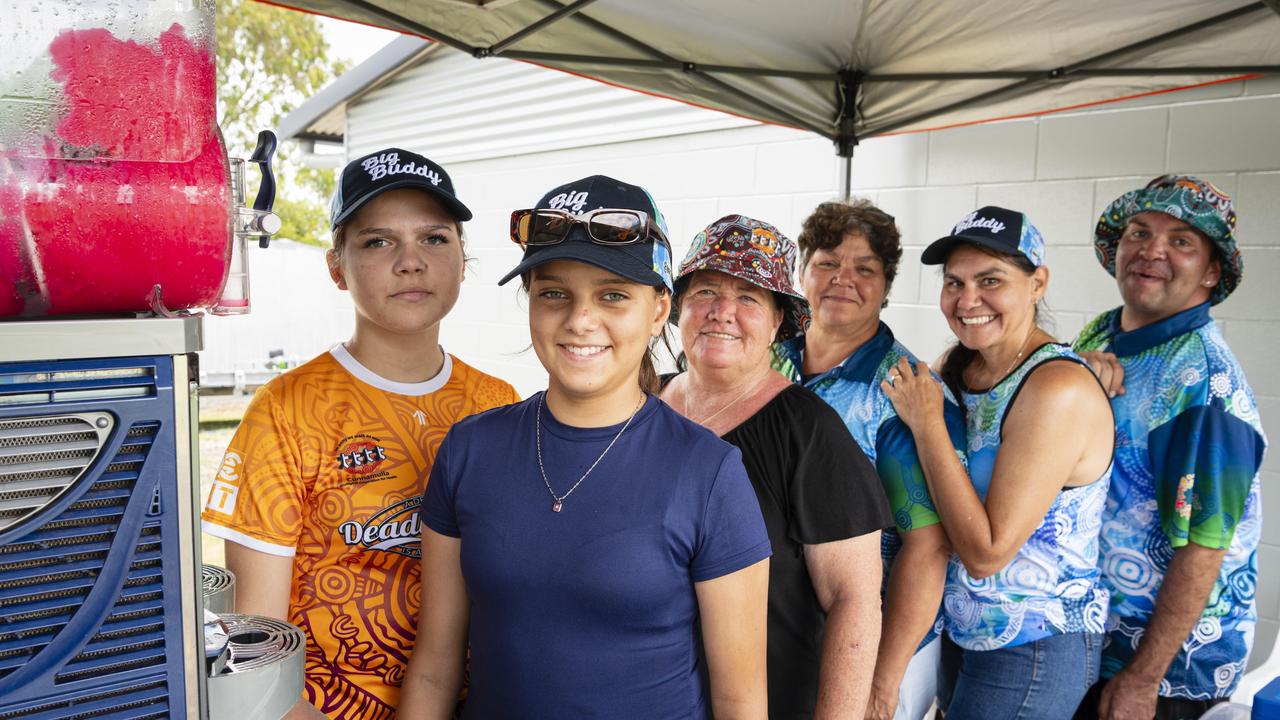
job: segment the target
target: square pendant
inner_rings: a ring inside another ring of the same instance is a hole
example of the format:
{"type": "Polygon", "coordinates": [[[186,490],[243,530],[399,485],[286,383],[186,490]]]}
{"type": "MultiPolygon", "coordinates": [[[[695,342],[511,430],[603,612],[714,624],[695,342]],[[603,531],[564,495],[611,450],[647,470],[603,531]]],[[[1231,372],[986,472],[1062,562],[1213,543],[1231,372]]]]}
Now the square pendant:
{"type": "Polygon", "coordinates": [[[552,511],[557,513],[561,512],[563,506],[562,501],[556,500],[552,506],[552,511]]]}

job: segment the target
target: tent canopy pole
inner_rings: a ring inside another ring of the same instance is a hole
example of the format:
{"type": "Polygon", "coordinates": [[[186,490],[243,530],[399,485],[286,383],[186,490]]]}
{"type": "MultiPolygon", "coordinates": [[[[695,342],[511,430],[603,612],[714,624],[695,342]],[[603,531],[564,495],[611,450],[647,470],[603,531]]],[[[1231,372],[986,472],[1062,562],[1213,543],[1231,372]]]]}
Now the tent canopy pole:
{"type": "Polygon", "coordinates": [[[841,165],[840,194],[842,199],[847,200],[851,197],[851,177],[853,151],[859,140],[856,130],[856,124],[859,112],[859,99],[865,74],[861,71],[844,68],[839,72],[836,87],[839,110],[835,120],[836,134],[834,140],[841,165]]]}
{"type": "MultiPolygon", "coordinates": [[[[805,120],[782,108],[764,101],[757,96],[719,78],[700,71],[696,65],[679,60],[633,36],[628,34],[584,13],[578,13],[573,17],[594,29],[658,60],[679,63],[682,70],[687,74],[760,107],[766,109],[785,122],[827,138],[833,138],[830,129],[821,127],[805,120]]],[[[567,7],[556,0],[539,0],[546,6],[561,9],[567,7]]],[[[505,55],[514,58],[520,57],[514,50],[505,55]]]]}
{"type": "Polygon", "coordinates": [[[553,12],[547,16],[486,49],[485,56],[497,56],[512,45],[540,30],[576,13],[597,0],[578,0],[553,12]]]}
{"type": "Polygon", "coordinates": [[[847,201],[851,199],[852,193],[851,183],[853,155],[851,151],[850,154],[845,156],[841,156],[840,161],[841,166],[840,171],[841,180],[840,183],[840,196],[842,200],[847,201]]]}
{"type": "Polygon", "coordinates": [[[366,0],[347,0],[348,4],[381,18],[389,23],[410,33],[429,38],[467,54],[474,56],[483,49],[468,44],[461,40],[436,29],[410,19],[402,15],[386,9],[366,0]]]}
{"type": "MultiPolygon", "coordinates": [[[[503,53],[503,57],[541,62],[575,63],[593,65],[604,65],[624,67],[669,69],[698,74],[711,73],[757,77],[777,77],[807,80],[830,81],[836,76],[833,72],[817,72],[721,65],[686,62],[675,59],[644,59],[586,55],[539,51],[511,50],[503,53]]],[[[1018,75],[1037,74],[1033,72],[1018,75]]]]}
{"type": "MultiPolygon", "coordinates": [[[[1070,71],[1070,76],[1074,78],[1095,77],[1150,77],[1190,75],[1219,75],[1266,74],[1280,72],[1280,65],[1232,65],[1228,66],[1196,66],[1162,67],[1083,68],[1070,71]]],[[[903,82],[969,80],[1061,80],[1069,72],[1061,68],[1041,70],[975,71],[904,73],[866,73],[865,82],[903,82]]]]}

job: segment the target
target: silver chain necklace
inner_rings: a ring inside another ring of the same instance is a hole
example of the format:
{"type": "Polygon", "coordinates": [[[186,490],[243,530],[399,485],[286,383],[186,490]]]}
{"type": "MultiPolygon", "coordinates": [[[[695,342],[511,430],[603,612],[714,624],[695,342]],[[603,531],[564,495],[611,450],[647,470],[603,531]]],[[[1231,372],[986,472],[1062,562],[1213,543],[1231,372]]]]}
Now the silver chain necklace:
{"type": "Polygon", "coordinates": [[[995,379],[990,386],[992,390],[1005,379],[1009,376],[1012,371],[1023,357],[1031,340],[1034,336],[1037,328],[1035,326],[1024,340],[1016,356],[1003,375],[995,379]]]}
{"type": "Polygon", "coordinates": [[[626,422],[606,447],[592,464],[564,495],[557,496],[549,482],[543,463],[541,448],[542,411],[545,393],[539,397],[537,413],[536,438],[537,457],[539,469],[547,491],[553,497],[552,511],[558,513],[562,511],[564,500],[575,491],[578,487],[603,459],[630,424],[647,398],[643,398],[626,422]]]}
{"type": "Polygon", "coordinates": [[[684,399],[684,413],[685,417],[697,424],[705,426],[711,420],[723,413],[731,407],[736,405],[761,384],[762,380],[749,386],[740,394],[735,398],[724,404],[720,409],[701,419],[694,418],[690,411],[689,400],[687,389],[684,399]]]}

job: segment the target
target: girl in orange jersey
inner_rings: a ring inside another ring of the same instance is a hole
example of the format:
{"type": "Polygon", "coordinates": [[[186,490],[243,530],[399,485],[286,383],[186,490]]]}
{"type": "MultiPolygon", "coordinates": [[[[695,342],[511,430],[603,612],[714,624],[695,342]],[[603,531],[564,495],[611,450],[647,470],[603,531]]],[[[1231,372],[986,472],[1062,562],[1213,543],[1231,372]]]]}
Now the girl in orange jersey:
{"type": "Polygon", "coordinates": [[[285,618],[307,634],[305,693],[288,718],[392,718],[414,640],[421,597],[419,505],[439,444],[452,424],[468,415],[519,400],[509,384],[479,372],[446,353],[438,344],[439,324],[457,300],[465,266],[461,223],[473,215],[456,197],[446,171],[422,155],[389,148],[355,160],[344,169],[330,210],[334,245],[327,256],[332,281],[352,295],[356,321],[352,338],[311,361],[277,378],[258,391],[228,449],[203,513],[205,531],[226,540],[227,564],[237,577],[236,611],[285,618]]]}

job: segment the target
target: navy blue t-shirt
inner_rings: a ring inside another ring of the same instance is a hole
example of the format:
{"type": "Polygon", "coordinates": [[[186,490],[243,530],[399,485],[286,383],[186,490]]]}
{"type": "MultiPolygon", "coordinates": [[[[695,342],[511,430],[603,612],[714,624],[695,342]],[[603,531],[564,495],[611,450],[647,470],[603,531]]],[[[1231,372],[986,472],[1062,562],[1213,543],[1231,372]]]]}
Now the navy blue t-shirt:
{"type": "MultiPolygon", "coordinates": [[[[463,717],[474,718],[708,718],[711,710],[699,664],[698,606],[693,584],[732,573],[770,556],[770,544],[755,494],[745,472],[739,451],[651,396],[606,456],[556,513],[538,468],[534,437],[541,393],[525,401],[474,416],[454,425],[439,450],[422,504],[423,523],[436,532],[461,539],[461,564],[470,602],[471,684],[463,717]]],[[[562,496],[601,453],[623,425],[585,429],[564,425],[542,408],[542,458],[553,489],[562,496]]],[[[430,578],[424,578],[424,592],[431,592],[430,578]]]]}

